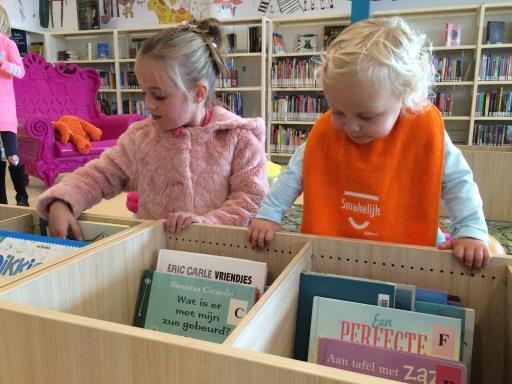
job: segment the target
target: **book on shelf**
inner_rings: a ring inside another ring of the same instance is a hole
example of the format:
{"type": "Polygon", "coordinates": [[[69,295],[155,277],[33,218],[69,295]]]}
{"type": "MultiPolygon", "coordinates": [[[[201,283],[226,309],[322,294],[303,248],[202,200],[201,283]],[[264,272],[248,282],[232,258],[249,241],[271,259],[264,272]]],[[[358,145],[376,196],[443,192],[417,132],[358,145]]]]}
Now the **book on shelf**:
{"type": "Polygon", "coordinates": [[[447,22],[445,28],[445,45],[448,46],[460,46],[461,44],[462,29],[462,25],[458,23],[447,22]]]}
{"type": "Polygon", "coordinates": [[[308,361],[312,362],[316,361],[319,336],[338,338],[342,340],[374,346],[420,354],[451,360],[458,361],[460,356],[461,334],[462,323],[460,319],[402,310],[316,296],[313,301],[312,315],[308,356],[308,361]]]}
{"type": "Polygon", "coordinates": [[[225,340],[229,334],[251,308],[255,302],[256,288],[251,286],[182,275],[146,270],[141,280],[133,324],[139,327],[221,343],[225,340]]]}
{"type": "Polygon", "coordinates": [[[136,58],[137,53],[142,47],[147,38],[132,38],[129,45],[129,58],[134,59],[132,58],[136,58]]]}
{"type": "Polygon", "coordinates": [[[500,44],[504,43],[505,31],[505,22],[501,21],[488,21],[487,24],[486,36],[486,40],[487,44],[500,44]]]}
{"type": "Polygon", "coordinates": [[[44,54],[44,42],[32,42],[31,44],[30,42],[30,47],[29,51],[32,52],[34,52],[41,56],[45,55],[44,54]]]}
{"type": "Polygon", "coordinates": [[[282,54],[286,53],[284,38],[282,34],[275,32],[272,33],[273,47],[273,52],[276,54],[282,54]]]}
{"type": "Polygon", "coordinates": [[[97,56],[98,60],[110,59],[110,47],[108,43],[101,42],[96,44],[97,50],[97,56]]]}
{"type": "Polygon", "coordinates": [[[88,243],[80,241],[61,239],[50,237],[23,233],[6,231],[0,231],[0,279],[13,276],[56,258],[70,253],[81,247],[88,245],[88,243]]]}
{"type": "Polygon", "coordinates": [[[327,49],[332,42],[346,27],[347,26],[337,25],[325,25],[324,28],[323,49],[327,49]]]}
{"type": "Polygon", "coordinates": [[[262,33],[261,26],[250,26],[252,27],[248,27],[248,52],[261,52],[262,46],[262,33]]]}
{"type": "Polygon", "coordinates": [[[294,353],[294,358],[300,360],[307,360],[311,329],[313,301],[315,296],[321,296],[329,298],[346,300],[368,304],[379,305],[386,305],[394,308],[396,286],[391,283],[354,278],[350,276],[335,275],[310,272],[303,272],[300,276],[299,294],[298,301],[296,325],[294,353]]]}
{"type": "Polygon", "coordinates": [[[317,34],[309,33],[298,33],[296,37],[295,51],[300,53],[301,52],[316,52],[318,47],[317,42],[317,38],[318,38],[317,34]]]}
{"type": "Polygon", "coordinates": [[[467,367],[471,366],[473,343],[475,320],[475,313],[474,309],[466,308],[460,306],[440,304],[420,301],[416,301],[416,311],[418,312],[460,319],[462,323],[461,334],[461,354],[459,360],[463,362],[467,367]]]}
{"type": "Polygon", "coordinates": [[[267,278],[268,268],[266,263],[237,258],[190,252],[165,249],[161,249],[159,252],[156,270],[160,272],[164,272],[227,282],[234,283],[256,287],[260,294],[264,292],[267,278]]]}
{"type": "Polygon", "coordinates": [[[346,370],[412,384],[423,383],[437,383],[464,384],[468,382],[466,367],[463,363],[429,356],[355,343],[327,337],[320,337],[318,343],[318,350],[317,363],[323,365],[346,370]]]}
{"type": "Polygon", "coordinates": [[[237,34],[235,33],[228,33],[224,36],[226,36],[227,48],[227,53],[236,53],[237,51],[237,34]]]}

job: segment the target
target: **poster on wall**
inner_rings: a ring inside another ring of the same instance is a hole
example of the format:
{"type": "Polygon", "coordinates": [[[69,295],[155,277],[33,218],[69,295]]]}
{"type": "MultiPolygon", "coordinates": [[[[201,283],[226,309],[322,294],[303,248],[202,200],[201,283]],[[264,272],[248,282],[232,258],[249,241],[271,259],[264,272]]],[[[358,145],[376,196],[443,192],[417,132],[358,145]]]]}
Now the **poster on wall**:
{"type": "Polygon", "coordinates": [[[77,8],[78,30],[91,30],[100,28],[99,7],[99,0],[77,0],[77,8]]]}
{"type": "Polygon", "coordinates": [[[27,36],[26,31],[21,30],[13,28],[11,30],[11,35],[10,37],[16,44],[21,57],[23,57],[28,53],[27,36]]]}

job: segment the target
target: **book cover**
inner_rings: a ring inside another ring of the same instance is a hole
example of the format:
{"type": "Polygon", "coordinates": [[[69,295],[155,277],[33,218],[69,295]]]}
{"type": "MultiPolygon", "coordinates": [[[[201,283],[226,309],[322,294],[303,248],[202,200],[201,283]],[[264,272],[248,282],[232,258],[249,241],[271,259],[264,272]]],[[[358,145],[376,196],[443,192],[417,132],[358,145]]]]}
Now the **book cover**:
{"type": "Polygon", "coordinates": [[[108,43],[97,43],[97,57],[99,60],[104,59],[109,59],[110,57],[110,48],[108,43]]]}
{"type": "Polygon", "coordinates": [[[420,301],[416,301],[416,312],[426,313],[459,319],[462,321],[461,336],[461,354],[459,360],[463,362],[467,367],[471,366],[473,343],[475,320],[475,313],[474,309],[466,308],[460,306],[448,305],[420,301]]]}
{"type": "Polygon", "coordinates": [[[504,43],[505,27],[505,22],[501,21],[488,21],[487,24],[486,38],[487,44],[499,44],[504,43]]]}
{"type": "Polygon", "coordinates": [[[326,25],[328,26],[324,26],[324,30],[323,49],[327,49],[332,42],[346,27],[346,26],[337,25],[331,26],[326,25]]]}
{"type": "Polygon", "coordinates": [[[454,23],[448,22],[450,23],[446,23],[445,32],[445,45],[448,46],[461,46],[462,25],[458,23],[454,23]]]}
{"type": "Polygon", "coordinates": [[[313,301],[314,296],[351,301],[375,305],[384,304],[383,301],[387,301],[388,306],[394,307],[395,303],[395,292],[396,288],[394,284],[355,278],[348,276],[324,274],[309,272],[301,273],[300,280],[297,315],[294,352],[294,358],[300,360],[307,360],[309,344],[313,301]]]}
{"type": "Polygon", "coordinates": [[[318,339],[321,336],[337,338],[346,341],[414,353],[458,361],[460,354],[461,332],[461,320],[447,317],[383,307],[321,297],[315,297],[313,301],[312,317],[309,346],[308,361],[315,362],[317,357],[318,339]]]}
{"type": "Polygon", "coordinates": [[[463,363],[417,354],[353,343],[333,338],[319,337],[317,363],[322,365],[375,376],[388,379],[412,384],[423,383],[439,383],[462,384],[467,383],[466,367],[463,363]]]}
{"type": "Polygon", "coordinates": [[[295,51],[298,52],[316,52],[317,50],[317,34],[305,33],[300,33],[296,35],[296,40],[295,51]]]}
{"type": "Polygon", "coordinates": [[[416,287],[416,301],[432,302],[442,304],[447,304],[448,300],[448,293],[445,291],[423,288],[416,287]]]}
{"type": "Polygon", "coordinates": [[[254,304],[256,288],[245,285],[227,283],[213,280],[159,272],[151,270],[146,270],[141,280],[133,324],[139,327],[221,343],[241,320],[254,304]]]}
{"type": "Polygon", "coordinates": [[[283,35],[279,33],[273,32],[272,36],[273,38],[273,52],[276,54],[282,54],[286,53],[286,51],[284,39],[283,35]]]}
{"type": "Polygon", "coordinates": [[[70,253],[81,247],[85,246],[89,243],[78,241],[61,239],[43,236],[21,233],[5,231],[0,231],[0,279],[13,276],[56,258],[70,253]]]}
{"type": "Polygon", "coordinates": [[[161,249],[159,252],[156,270],[160,272],[164,272],[227,282],[245,285],[254,286],[261,294],[265,290],[268,268],[266,263],[243,259],[213,255],[166,249],[161,249]]]}

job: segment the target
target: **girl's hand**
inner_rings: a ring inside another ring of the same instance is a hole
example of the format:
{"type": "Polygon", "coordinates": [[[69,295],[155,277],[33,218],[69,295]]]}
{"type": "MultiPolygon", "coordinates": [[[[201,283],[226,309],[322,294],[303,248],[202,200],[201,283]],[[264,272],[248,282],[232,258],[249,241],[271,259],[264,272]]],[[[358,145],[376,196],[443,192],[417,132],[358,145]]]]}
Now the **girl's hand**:
{"type": "Polygon", "coordinates": [[[252,244],[252,245],[257,247],[262,248],[268,243],[272,240],[276,232],[280,229],[280,225],[271,221],[262,219],[254,219],[250,226],[248,230],[248,239],[252,244]]]}
{"type": "Polygon", "coordinates": [[[49,223],[48,230],[50,236],[60,238],[67,238],[69,231],[70,231],[73,238],[77,240],[83,240],[83,238],[78,223],[73,214],[68,204],[61,200],[55,200],[49,207],[48,221],[49,223]]]}
{"type": "Polygon", "coordinates": [[[172,233],[179,233],[189,227],[193,223],[202,223],[202,217],[188,212],[176,212],[174,213],[169,213],[167,217],[166,224],[165,224],[168,231],[172,233]]]}
{"type": "Polygon", "coordinates": [[[455,257],[465,264],[466,268],[473,270],[478,270],[485,267],[489,262],[491,255],[488,246],[483,242],[474,238],[462,237],[443,242],[437,247],[440,249],[453,249],[453,253],[455,257]]]}

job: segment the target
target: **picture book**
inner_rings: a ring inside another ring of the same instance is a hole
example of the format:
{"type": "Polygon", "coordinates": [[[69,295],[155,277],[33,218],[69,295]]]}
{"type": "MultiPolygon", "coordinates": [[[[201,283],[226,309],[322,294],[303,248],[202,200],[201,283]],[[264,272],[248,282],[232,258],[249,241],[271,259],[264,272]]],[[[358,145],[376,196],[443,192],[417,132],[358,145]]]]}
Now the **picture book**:
{"type": "Polygon", "coordinates": [[[505,29],[505,22],[501,21],[488,21],[487,24],[486,38],[487,44],[499,44],[504,43],[505,29]]]}
{"type": "Polygon", "coordinates": [[[461,306],[447,305],[427,302],[417,301],[416,304],[416,312],[426,313],[460,319],[462,323],[461,334],[461,354],[459,360],[463,362],[467,367],[471,366],[475,320],[475,313],[474,309],[464,308],[461,306]]]}
{"type": "Polygon", "coordinates": [[[272,33],[273,43],[273,52],[276,54],[282,54],[286,53],[285,43],[283,35],[279,33],[274,32],[272,33]]]}
{"type": "Polygon", "coordinates": [[[416,298],[415,296],[416,301],[432,302],[442,304],[448,304],[448,293],[445,291],[416,287],[416,298]]]}
{"type": "Polygon", "coordinates": [[[411,285],[402,284],[394,283],[396,287],[395,296],[395,303],[394,308],[399,309],[413,311],[415,310],[416,294],[416,287],[411,285]]]}
{"type": "Polygon", "coordinates": [[[255,287],[175,274],[146,270],[141,280],[133,324],[139,327],[221,343],[241,320],[254,304],[256,291],[255,287]]]}
{"type": "Polygon", "coordinates": [[[467,383],[466,367],[463,363],[412,353],[361,344],[353,343],[333,338],[320,337],[318,343],[318,350],[317,363],[322,365],[375,376],[401,382],[413,384],[422,383],[439,383],[462,384],[467,383]]]}
{"type": "Polygon", "coordinates": [[[450,23],[446,23],[445,32],[445,45],[448,46],[461,46],[462,25],[458,23],[454,23],[448,22],[450,23]]]}
{"type": "Polygon", "coordinates": [[[324,34],[323,45],[323,49],[327,49],[331,43],[338,35],[340,33],[346,28],[346,26],[338,25],[326,25],[328,26],[324,26],[324,34]]]}
{"type": "Polygon", "coordinates": [[[316,52],[317,50],[317,34],[305,33],[300,33],[296,35],[296,40],[295,51],[298,52],[316,52]]]}
{"type": "Polygon", "coordinates": [[[160,272],[164,272],[209,279],[252,286],[256,287],[260,294],[265,290],[268,268],[266,263],[243,259],[205,254],[165,249],[161,249],[159,252],[156,270],[160,272]]]}
{"type": "Polygon", "coordinates": [[[97,56],[98,60],[107,59],[111,58],[110,57],[110,48],[108,43],[97,43],[97,56]]]}
{"type": "Polygon", "coordinates": [[[0,279],[13,276],[56,258],[70,253],[88,244],[87,242],[83,242],[22,233],[4,231],[0,231],[0,279]]]}
{"type": "Polygon", "coordinates": [[[315,272],[303,272],[300,277],[300,281],[297,314],[294,353],[294,358],[300,360],[307,360],[309,346],[313,298],[316,296],[357,302],[366,304],[379,305],[383,305],[394,307],[395,303],[395,285],[390,283],[355,278],[348,276],[314,273],[315,272]]]}
{"type": "Polygon", "coordinates": [[[346,341],[414,353],[427,355],[457,361],[460,355],[461,327],[461,320],[447,317],[383,307],[321,297],[315,297],[313,302],[308,361],[315,362],[317,357],[318,338],[321,336],[338,338],[346,341]]]}

